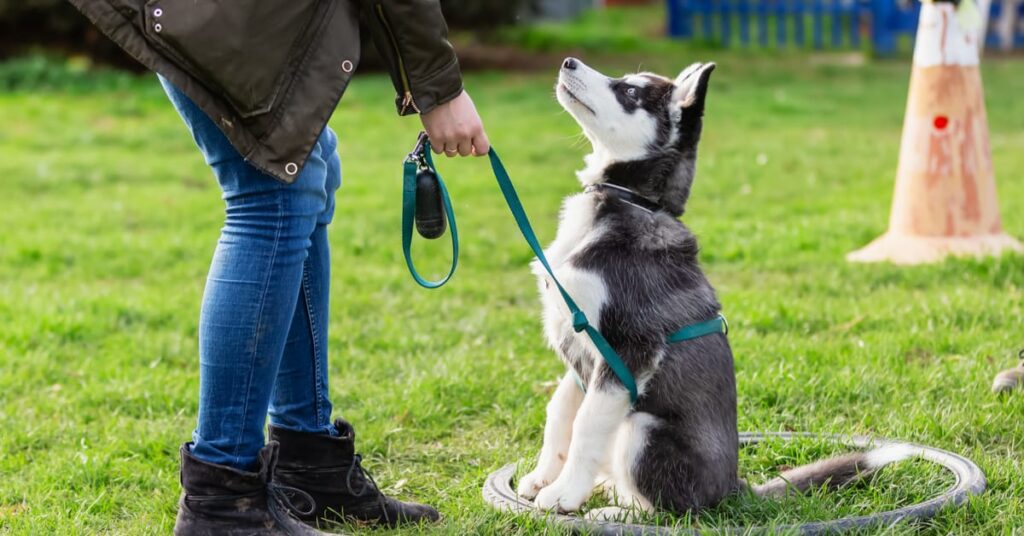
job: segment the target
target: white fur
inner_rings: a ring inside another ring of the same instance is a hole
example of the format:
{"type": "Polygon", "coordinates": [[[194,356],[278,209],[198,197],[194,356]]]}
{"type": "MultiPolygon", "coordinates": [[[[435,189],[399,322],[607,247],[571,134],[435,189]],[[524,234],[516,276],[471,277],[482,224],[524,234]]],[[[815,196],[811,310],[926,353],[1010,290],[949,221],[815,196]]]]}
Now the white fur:
{"type": "MultiPolygon", "coordinates": [[[[601,434],[599,425],[595,431],[593,419],[579,417],[586,399],[577,384],[573,372],[568,372],[561,381],[548,406],[543,444],[536,468],[520,481],[517,493],[527,499],[537,498],[537,505],[548,504],[548,508],[577,509],[591,493],[599,466],[610,442],[606,440],[595,443],[592,436],[601,434]],[[589,445],[601,452],[591,452],[578,445],[589,445]],[[585,423],[581,432],[575,424],[574,419],[585,423]],[[577,462],[571,463],[574,451],[577,462]],[[575,438],[580,433],[584,439],[575,438]]],[[[607,289],[599,275],[575,267],[566,261],[598,236],[601,230],[594,227],[594,205],[590,195],[576,195],[566,199],[561,212],[559,229],[555,239],[544,252],[556,276],[595,328],[599,328],[601,308],[607,300],[607,289]]],[[[544,312],[544,328],[550,347],[557,349],[562,339],[567,336],[575,337],[587,349],[591,359],[600,359],[600,355],[586,336],[574,332],[569,311],[557,288],[537,260],[531,266],[537,276],[544,312]]],[[[591,407],[604,400],[598,396],[598,402],[591,402],[591,407]]],[[[628,412],[629,400],[626,394],[625,407],[628,412]]]]}
{"type": "Polygon", "coordinates": [[[529,499],[536,497],[537,493],[556,479],[561,472],[567,458],[571,438],[573,421],[583,400],[583,394],[577,385],[574,376],[568,372],[562,379],[547,407],[543,444],[535,469],[520,480],[517,491],[520,496],[529,499]]]}
{"type": "Polygon", "coordinates": [[[638,109],[631,113],[622,108],[611,87],[611,79],[579,61],[573,70],[561,69],[556,89],[557,100],[577,121],[590,141],[599,160],[624,161],[639,159],[646,155],[650,144],[655,140],[657,120],[643,109],[638,109]]]}
{"type": "Polygon", "coordinates": [[[557,479],[538,493],[535,503],[540,509],[574,512],[591,496],[599,470],[606,459],[616,432],[630,410],[629,394],[625,390],[615,388],[602,390],[592,389],[588,390],[574,422],[568,456],[565,466],[557,479]]]}
{"type": "Polygon", "coordinates": [[[637,487],[634,477],[634,471],[641,455],[647,444],[650,429],[658,424],[658,418],[648,413],[638,412],[629,415],[619,428],[612,454],[612,462],[615,493],[614,499],[615,504],[622,507],[638,509],[645,512],[653,512],[654,508],[650,501],[644,497],[637,487]]]}
{"type": "Polygon", "coordinates": [[[626,75],[622,78],[631,85],[639,87],[644,87],[651,83],[651,77],[662,78],[661,76],[653,73],[646,72],[640,73],[626,75]]]}
{"type": "Polygon", "coordinates": [[[605,169],[615,161],[609,154],[603,153],[599,148],[594,147],[592,152],[584,157],[584,161],[585,165],[584,169],[577,171],[576,175],[580,183],[585,187],[604,181],[603,173],[605,169]]]}
{"type": "Polygon", "coordinates": [[[910,458],[923,455],[921,449],[909,445],[897,444],[886,445],[872,450],[865,453],[865,462],[871,470],[879,469],[887,465],[901,461],[910,458]]]}
{"type": "MultiPolygon", "coordinates": [[[[600,331],[600,312],[607,299],[607,290],[603,281],[599,275],[567,265],[555,269],[555,275],[588,319],[590,325],[600,331]]],[[[589,349],[592,358],[602,359],[586,333],[574,333],[572,325],[572,320],[567,305],[555,286],[551,284],[542,291],[542,302],[544,306],[544,318],[545,332],[552,348],[556,350],[565,333],[572,332],[579,342],[589,349]]]]}
{"type": "MultiPolygon", "coordinates": [[[[594,203],[591,196],[581,194],[567,198],[563,205],[558,233],[555,240],[544,252],[557,278],[596,329],[600,329],[600,312],[607,299],[607,289],[599,275],[573,266],[566,261],[600,235],[601,229],[594,226],[594,203]]],[[[588,349],[591,359],[600,359],[599,353],[585,334],[574,332],[570,313],[559,291],[538,261],[534,261],[531,268],[537,276],[543,309],[544,331],[550,347],[557,350],[561,340],[568,335],[573,336],[588,349]]]]}
{"type": "Polygon", "coordinates": [[[676,88],[673,94],[673,99],[683,107],[691,106],[696,98],[696,91],[698,87],[698,82],[704,72],[714,67],[714,63],[694,63],[682,71],[675,81],[676,88]]]}
{"type": "MultiPolygon", "coordinates": [[[[593,200],[589,195],[577,194],[566,198],[563,202],[560,214],[558,229],[555,240],[543,251],[552,268],[557,268],[563,265],[573,252],[577,251],[598,235],[591,234],[595,231],[594,225],[595,207],[593,200]]],[[[538,275],[547,275],[540,263],[536,261],[532,265],[533,272],[538,275]]]]}
{"type": "Polygon", "coordinates": [[[635,378],[637,386],[638,396],[643,395],[650,381],[659,371],[665,355],[665,351],[659,351],[654,355],[649,368],[638,375],[635,378]]]}

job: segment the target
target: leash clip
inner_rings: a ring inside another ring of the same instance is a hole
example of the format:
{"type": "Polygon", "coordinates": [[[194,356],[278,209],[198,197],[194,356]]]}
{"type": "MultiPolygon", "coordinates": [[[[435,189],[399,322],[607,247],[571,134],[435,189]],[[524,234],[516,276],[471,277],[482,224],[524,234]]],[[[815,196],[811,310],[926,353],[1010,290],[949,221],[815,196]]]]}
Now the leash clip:
{"type": "Polygon", "coordinates": [[[413,149],[408,155],[406,161],[416,163],[419,169],[423,169],[427,167],[424,152],[427,144],[429,140],[426,131],[420,131],[416,144],[413,149]]]}

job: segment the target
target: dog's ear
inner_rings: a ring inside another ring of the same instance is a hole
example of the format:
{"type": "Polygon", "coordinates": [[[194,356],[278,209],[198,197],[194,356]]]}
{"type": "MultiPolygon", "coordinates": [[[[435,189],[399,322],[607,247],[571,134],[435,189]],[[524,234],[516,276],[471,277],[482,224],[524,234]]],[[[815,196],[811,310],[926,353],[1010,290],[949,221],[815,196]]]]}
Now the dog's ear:
{"type": "Polygon", "coordinates": [[[715,62],[695,63],[684,69],[674,81],[676,87],[673,93],[673,101],[683,108],[691,108],[696,106],[698,110],[702,109],[707,91],[711,73],[716,67],[715,62]]]}

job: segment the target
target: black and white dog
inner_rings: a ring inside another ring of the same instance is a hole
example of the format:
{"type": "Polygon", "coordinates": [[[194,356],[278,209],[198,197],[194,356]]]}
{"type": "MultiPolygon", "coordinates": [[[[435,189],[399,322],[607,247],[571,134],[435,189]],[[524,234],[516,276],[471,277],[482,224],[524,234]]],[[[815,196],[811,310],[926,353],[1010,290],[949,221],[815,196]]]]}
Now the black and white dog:
{"type": "MultiPolygon", "coordinates": [[[[733,356],[725,334],[717,333],[678,343],[667,344],[667,336],[682,327],[714,318],[722,307],[698,263],[697,239],[680,220],[693,183],[697,149],[712,63],[694,63],[674,80],[645,72],[612,79],[570,57],[561,67],[556,90],[558,101],[577,121],[594,148],[578,177],[586,190],[564,200],[557,237],[545,252],[560,282],[624,361],[636,379],[640,398],[632,406],[629,394],[584,334],[575,333],[566,305],[544,271],[535,265],[544,308],[545,336],[568,367],[548,406],[543,445],[536,468],[519,481],[518,493],[544,510],[577,511],[600,484],[617,506],[590,513],[593,517],[616,518],[628,507],[650,512],[656,507],[679,513],[712,505],[745,486],[737,475],[738,441],[733,356]]],[[[761,495],[777,495],[830,483],[839,486],[910,454],[889,447],[827,460],[792,470],[752,490],[761,495]]]]}

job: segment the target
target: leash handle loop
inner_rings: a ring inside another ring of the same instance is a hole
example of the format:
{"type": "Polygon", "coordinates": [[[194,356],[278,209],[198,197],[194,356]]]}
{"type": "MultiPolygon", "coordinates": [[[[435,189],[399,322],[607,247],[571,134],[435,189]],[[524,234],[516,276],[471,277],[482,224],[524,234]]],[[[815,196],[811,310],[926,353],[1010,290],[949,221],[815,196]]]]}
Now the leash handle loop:
{"type": "Polygon", "coordinates": [[[459,254],[459,244],[457,227],[450,197],[444,182],[434,166],[431,154],[429,141],[422,132],[414,150],[409,155],[403,165],[402,237],[402,244],[405,261],[414,280],[423,287],[429,289],[439,288],[449,281],[456,271],[459,254]],[[415,268],[411,252],[416,202],[416,176],[421,166],[428,166],[436,175],[442,198],[444,209],[449,223],[452,246],[452,258],[450,268],[446,276],[436,281],[431,281],[422,277],[415,268]]]}

